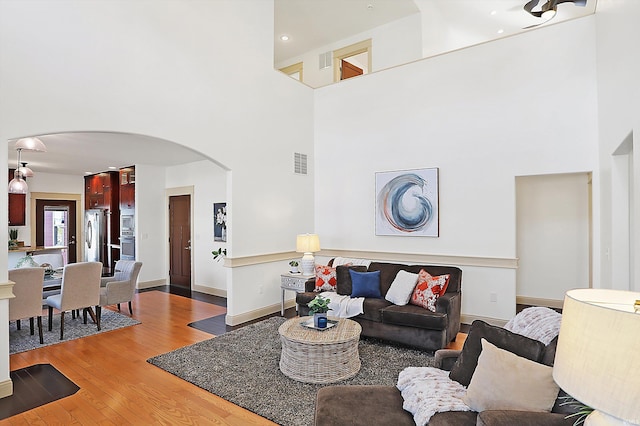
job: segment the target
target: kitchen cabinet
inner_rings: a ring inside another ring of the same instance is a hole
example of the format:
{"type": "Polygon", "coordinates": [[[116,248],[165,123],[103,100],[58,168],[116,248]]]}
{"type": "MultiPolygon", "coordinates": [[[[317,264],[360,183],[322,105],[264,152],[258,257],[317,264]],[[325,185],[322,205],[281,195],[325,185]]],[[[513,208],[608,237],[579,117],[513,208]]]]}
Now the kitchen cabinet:
{"type": "Polygon", "coordinates": [[[118,207],[119,203],[119,191],[113,189],[118,187],[118,172],[104,172],[85,177],[85,209],[108,209],[112,210],[118,207]]]}
{"type": "Polygon", "coordinates": [[[135,166],[129,166],[131,167],[122,168],[119,173],[120,179],[120,210],[130,210],[135,209],[135,166]]]}
{"type": "MultiPolygon", "coordinates": [[[[26,226],[26,194],[8,194],[8,226],[26,226]]],[[[14,169],[9,169],[7,185],[14,177],[14,169]]]]}

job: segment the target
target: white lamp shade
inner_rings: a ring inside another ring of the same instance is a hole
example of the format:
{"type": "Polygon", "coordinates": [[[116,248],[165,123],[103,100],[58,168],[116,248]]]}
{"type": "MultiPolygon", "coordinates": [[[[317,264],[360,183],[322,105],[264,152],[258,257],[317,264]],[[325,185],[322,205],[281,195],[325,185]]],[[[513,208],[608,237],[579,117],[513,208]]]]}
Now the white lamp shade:
{"type": "Polygon", "coordinates": [[[298,234],[296,242],[296,251],[303,253],[311,253],[315,252],[320,251],[320,247],[319,238],[317,234],[298,234]]]}
{"type": "Polygon", "coordinates": [[[576,399],[586,405],[621,420],[640,425],[640,339],[638,335],[640,328],[640,313],[634,313],[634,302],[640,299],[640,293],[616,290],[594,289],[580,289],[567,292],[565,296],[561,325],[553,370],[553,378],[560,387],[576,399]]]}
{"type": "Polygon", "coordinates": [[[19,149],[41,152],[46,152],[47,150],[45,145],[39,138],[35,137],[30,137],[26,138],[22,138],[17,141],[14,148],[19,149]]]}
{"type": "Polygon", "coordinates": [[[28,186],[25,180],[18,176],[14,177],[9,183],[8,188],[8,193],[15,194],[26,194],[28,191],[28,186]]]}
{"type": "Polygon", "coordinates": [[[28,167],[27,168],[26,165],[18,168],[17,170],[23,178],[24,177],[32,177],[34,176],[34,172],[28,167]]]}

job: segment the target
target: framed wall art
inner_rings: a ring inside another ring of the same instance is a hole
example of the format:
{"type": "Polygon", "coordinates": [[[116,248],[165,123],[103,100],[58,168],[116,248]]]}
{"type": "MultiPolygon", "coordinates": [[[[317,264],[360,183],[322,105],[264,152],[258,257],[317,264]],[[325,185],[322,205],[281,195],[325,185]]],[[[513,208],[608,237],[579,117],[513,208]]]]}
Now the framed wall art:
{"type": "Polygon", "coordinates": [[[419,169],[402,171],[380,172],[375,173],[375,189],[376,193],[375,216],[375,235],[410,236],[418,236],[439,237],[439,199],[438,184],[439,172],[438,168],[419,169]]]}
{"type": "Polygon", "coordinates": [[[227,233],[226,218],[227,213],[226,208],[226,203],[214,203],[214,241],[226,242],[227,238],[226,237],[227,233]]]}

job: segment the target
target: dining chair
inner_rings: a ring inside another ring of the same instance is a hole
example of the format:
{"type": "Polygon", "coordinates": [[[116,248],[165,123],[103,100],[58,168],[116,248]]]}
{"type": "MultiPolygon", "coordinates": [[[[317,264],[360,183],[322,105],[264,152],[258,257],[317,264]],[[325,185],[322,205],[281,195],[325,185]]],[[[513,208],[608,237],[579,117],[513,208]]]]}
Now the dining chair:
{"type": "Polygon", "coordinates": [[[30,322],[30,334],[34,336],[34,317],[37,317],[40,344],[43,344],[42,319],[42,296],[44,275],[45,269],[38,267],[13,269],[8,271],[8,279],[14,282],[13,290],[14,298],[9,299],[9,321],[16,320],[17,329],[20,329],[20,320],[24,318],[29,318],[30,322]]]}
{"type": "Polygon", "coordinates": [[[97,311],[100,298],[100,280],[103,266],[101,262],[80,262],[66,265],[63,270],[60,294],[48,296],[44,301],[48,306],[48,330],[52,331],[52,317],[54,308],[61,311],[60,340],[63,340],[65,311],[73,311],[79,309],[83,309],[84,319],[86,325],[88,312],[97,324],[97,330],[101,329],[99,316],[93,314],[92,306],[96,306],[97,311]]]}
{"type": "Polygon", "coordinates": [[[120,312],[120,303],[128,302],[129,310],[130,314],[133,315],[132,306],[132,300],[135,293],[137,279],[143,263],[129,260],[118,260],[115,265],[115,274],[111,277],[105,277],[101,278],[100,298],[97,315],[100,316],[102,306],[117,304],[118,310],[120,312]]]}

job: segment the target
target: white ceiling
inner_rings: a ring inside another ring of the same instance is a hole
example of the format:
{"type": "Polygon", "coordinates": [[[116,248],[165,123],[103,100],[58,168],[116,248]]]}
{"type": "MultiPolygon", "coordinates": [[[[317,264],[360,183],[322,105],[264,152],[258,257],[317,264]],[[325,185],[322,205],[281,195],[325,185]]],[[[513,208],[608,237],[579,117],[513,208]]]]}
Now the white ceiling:
{"type": "MultiPolygon", "coordinates": [[[[77,132],[38,136],[47,146],[47,152],[22,151],[22,162],[26,162],[36,175],[39,172],[78,175],[83,175],[87,172],[93,173],[108,171],[110,167],[118,168],[138,164],[143,164],[159,166],[174,166],[207,159],[206,157],[187,148],[165,140],[141,135],[107,132],[77,132]]],[[[17,163],[17,153],[14,140],[8,142],[8,163],[10,168],[15,168],[17,163]]]]}
{"type": "MultiPolygon", "coordinates": [[[[545,21],[532,16],[523,9],[528,0],[275,0],[274,35],[274,63],[280,63],[303,53],[334,43],[351,36],[416,13],[430,14],[426,18],[426,22],[437,20],[439,26],[446,25],[446,32],[482,42],[515,34],[524,31],[524,27],[541,23],[545,21]],[[285,42],[279,39],[281,35],[287,35],[291,38],[285,42]]],[[[554,24],[595,13],[596,0],[587,0],[587,5],[583,8],[568,2],[558,5],[558,13],[548,24],[554,24]]],[[[533,10],[538,10],[545,0],[541,0],[539,6],[533,10]]]]}

